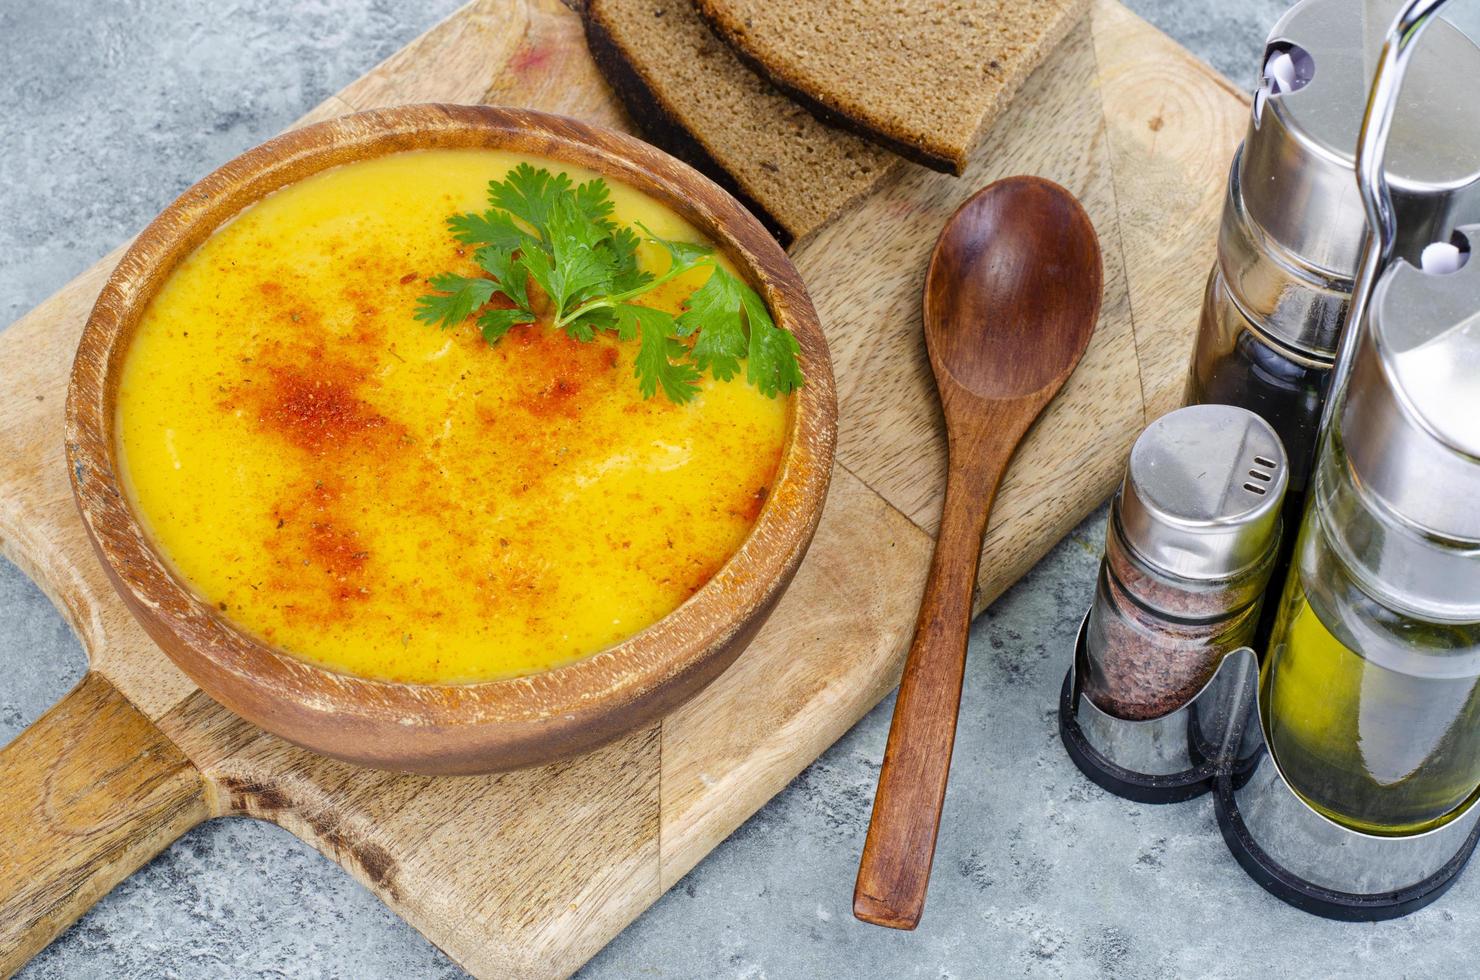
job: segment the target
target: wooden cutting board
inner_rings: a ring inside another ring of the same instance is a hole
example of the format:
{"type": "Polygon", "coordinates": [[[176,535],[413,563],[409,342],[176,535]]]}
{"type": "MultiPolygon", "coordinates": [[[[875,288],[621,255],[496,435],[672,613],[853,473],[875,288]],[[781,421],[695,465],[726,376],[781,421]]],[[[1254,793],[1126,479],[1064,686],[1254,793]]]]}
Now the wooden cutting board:
{"type": "MultiPolygon", "coordinates": [[[[968,193],[1013,172],[1047,175],[1080,196],[1102,237],[1107,289],[1099,331],[1064,393],[1030,436],[1001,492],[982,566],[980,606],[997,596],[1112,491],[1129,444],[1145,422],[1178,404],[1228,164],[1248,107],[1228,82],[1112,0],[1097,0],[1091,16],[1033,77],[959,180],[910,167],[793,254],[823,318],[838,375],[841,441],[830,499],[808,559],[766,629],[722,680],[663,722],[583,758],[540,769],[478,778],[420,778],[363,770],[306,753],[237,719],[202,695],[145,636],[111,590],[75,512],[63,460],[62,415],[68,371],[83,322],[119,251],[106,257],[0,336],[0,545],[54,600],[81,637],[92,670],[74,692],[0,753],[0,974],[13,971],[122,878],[201,820],[232,813],[272,819],[344,866],[469,971],[486,976],[561,976],[576,969],[836,739],[895,684],[926,570],[944,476],[943,429],[921,342],[919,296],[927,255],[944,220],[968,193]]],[[[578,17],[557,0],[476,0],[308,115],[303,123],[388,104],[429,101],[501,103],[534,107],[624,129],[632,128],[587,56],[578,17]]]]}

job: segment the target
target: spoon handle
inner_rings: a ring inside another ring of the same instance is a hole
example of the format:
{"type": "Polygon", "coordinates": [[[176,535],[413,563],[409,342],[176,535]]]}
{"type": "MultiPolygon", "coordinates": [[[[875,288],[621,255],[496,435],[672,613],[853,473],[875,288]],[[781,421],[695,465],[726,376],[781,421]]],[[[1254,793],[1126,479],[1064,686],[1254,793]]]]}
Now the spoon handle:
{"type": "Polygon", "coordinates": [[[897,929],[914,929],[923,908],[945,794],[962,688],[970,622],[982,541],[993,500],[1011,452],[1005,454],[952,454],[941,523],[914,637],[902,677],[854,895],[854,916],[864,921],[897,929]]]}

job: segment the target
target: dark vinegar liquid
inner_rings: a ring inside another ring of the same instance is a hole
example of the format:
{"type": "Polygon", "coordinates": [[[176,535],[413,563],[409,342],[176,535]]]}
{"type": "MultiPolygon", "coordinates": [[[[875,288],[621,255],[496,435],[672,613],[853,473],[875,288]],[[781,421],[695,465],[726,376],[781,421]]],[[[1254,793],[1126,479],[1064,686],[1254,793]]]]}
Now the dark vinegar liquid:
{"type": "MultiPolygon", "coordinates": [[[[1278,558],[1270,580],[1275,584],[1283,581],[1294,552],[1296,532],[1304,515],[1307,487],[1313,467],[1317,430],[1329,383],[1331,366],[1302,358],[1262,338],[1237,316],[1220,316],[1218,311],[1231,309],[1216,269],[1209,279],[1198,336],[1188,380],[1186,399],[1189,404],[1227,404],[1244,408],[1264,418],[1280,438],[1286,451],[1289,480],[1282,511],[1284,529],[1278,558]]],[[[1279,603],[1266,601],[1254,634],[1253,646],[1262,657],[1275,624],[1279,603]]]]}

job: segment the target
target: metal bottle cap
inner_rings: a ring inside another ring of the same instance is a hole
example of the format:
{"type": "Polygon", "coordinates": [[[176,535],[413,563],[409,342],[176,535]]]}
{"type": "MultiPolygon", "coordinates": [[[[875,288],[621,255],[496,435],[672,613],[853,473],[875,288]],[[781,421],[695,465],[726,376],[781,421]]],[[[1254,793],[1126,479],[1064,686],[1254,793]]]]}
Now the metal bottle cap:
{"type": "MultiPolygon", "coordinates": [[[[1341,429],[1344,448],[1362,486],[1388,505],[1403,521],[1435,536],[1480,543],[1480,368],[1480,260],[1471,259],[1456,271],[1445,274],[1425,272],[1402,259],[1394,260],[1378,281],[1368,313],[1369,329],[1362,333],[1342,413],[1341,429]]],[[[1462,227],[1460,235],[1480,248],[1480,224],[1462,227]]]]}
{"type": "MultiPolygon", "coordinates": [[[[1270,77],[1256,95],[1254,114],[1233,174],[1220,251],[1225,274],[1254,320],[1278,339],[1303,351],[1333,352],[1365,231],[1365,216],[1354,173],[1354,152],[1380,47],[1398,5],[1394,0],[1303,0],[1275,25],[1266,48],[1265,74],[1270,77]]],[[[1396,253],[1415,260],[1422,245],[1446,236],[1456,224],[1480,218],[1480,99],[1473,97],[1472,80],[1480,77],[1480,49],[1449,23],[1438,20],[1424,36],[1424,51],[1405,75],[1401,103],[1389,138],[1386,165],[1401,231],[1396,253]]]]}
{"type": "Polygon", "coordinates": [[[1230,577],[1255,564],[1275,546],[1280,526],[1280,509],[1288,478],[1285,452],[1277,435],[1263,419],[1242,408],[1210,403],[1185,407],[1151,422],[1134,444],[1120,495],[1119,516],[1126,541],[1143,560],[1167,572],[1189,579],[1218,579],[1230,577]]]}

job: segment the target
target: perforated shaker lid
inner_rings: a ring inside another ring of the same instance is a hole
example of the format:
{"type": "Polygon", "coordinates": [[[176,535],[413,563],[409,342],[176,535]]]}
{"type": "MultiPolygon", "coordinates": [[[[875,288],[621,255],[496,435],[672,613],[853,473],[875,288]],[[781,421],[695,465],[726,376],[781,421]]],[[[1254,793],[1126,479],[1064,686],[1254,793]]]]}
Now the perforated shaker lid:
{"type": "MultiPolygon", "coordinates": [[[[1256,104],[1240,163],[1241,188],[1248,213],[1293,262],[1349,278],[1364,237],[1365,216],[1354,178],[1355,148],[1381,45],[1397,11],[1399,0],[1302,0],[1280,18],[1269,37],[1256,104]]],[[[1401,233],[1420,245],[1447,234],[1455,224],[1480,217],[1473,207],[1480,188],[1480,98],[1476,98],[1474,80],[1480,77],[1480,49],[1455,27],[1439,19],[1425,33],[1407,71],[1389,141],[1385,167],[1397,207],[1401,233]]],[[[1333,347],[1333,338],[1312,338],[1333,347]]],[[[1402,241],[1398,253],[1409,254],[1402,241]]]]}
{"type": "MultiPolygon", "coordinates": [[[[1342,442],[1361,483],[1409,523],[1446,538],[1480,543],[1480,261],[1471,256],[1456,272],[1428,273],[1399,258],[1385,270],[1375,289],[1342,411],[1342,442]]],[[[1460,228],[1456,241],[1480,248],[1479,224],[1460,228]]]]}
{"type": "Polygon", "coordinates": [[[1232,576],[1261,560],[1276,543],[1280,525],[1280,509],[1288,479],[1287,457],[1277,434],[1261,417],[1239,407],[1217,404],[1188,406],[1158,418],[1146,428],[1134,444],[1120,494],[1119,515],[1126,541],[1142,559],[1167,572],[1189,579],[1219,579],[1232,576]]]}

